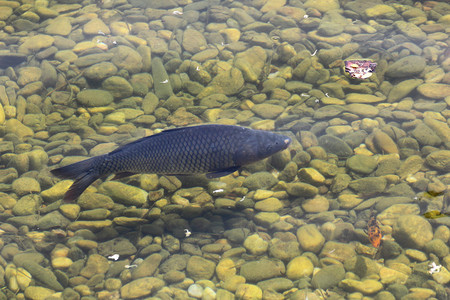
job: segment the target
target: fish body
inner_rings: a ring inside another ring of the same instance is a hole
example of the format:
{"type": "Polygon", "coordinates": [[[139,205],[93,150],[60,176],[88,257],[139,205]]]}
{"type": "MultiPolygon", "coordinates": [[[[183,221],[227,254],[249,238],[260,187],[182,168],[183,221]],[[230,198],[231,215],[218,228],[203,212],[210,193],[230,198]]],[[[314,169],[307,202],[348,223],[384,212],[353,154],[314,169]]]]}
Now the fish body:
{"type": "Polygon", "coordinates": [[[371,243],[375,248],[379,248],[381,244],[382,238],[382,234],[376,217],[376,213],[372,212],[367,225],[367,232],[369,240],[371,243]]]}
{"type": "Polygon", "coordinates": [[[116,178],[142,173],[150,173],[176,175],[189,174],[199,174],[206,173],[208,177],[219,177],[227,175],[237,170],[242,166],[268,157],[288,147],[291,141],[290,137],[266,131],[250,129],[238,126],[224,125],[201,125],[167,130],[155,135],[145,137],[123,146],[107,154],[90,158],[86,160],[52,170],[53,175],[63,178],[74,179],[75,181],[64,196],[64,201],[71,201],[75,199],[91,184],[98,178],[104,178],[112,174],[117,174],[116,178]]]}

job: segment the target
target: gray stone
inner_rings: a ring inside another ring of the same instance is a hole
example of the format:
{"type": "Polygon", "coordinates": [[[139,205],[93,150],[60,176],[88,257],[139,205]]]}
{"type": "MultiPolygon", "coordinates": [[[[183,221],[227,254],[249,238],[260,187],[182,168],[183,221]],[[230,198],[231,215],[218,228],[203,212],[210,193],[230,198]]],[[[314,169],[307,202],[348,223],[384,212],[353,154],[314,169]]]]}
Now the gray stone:
{"type": "Polygon", "coordinates": [[[110,92],[102,90],[94,89],[87,89],[78,93],[77,98],[77,99],[80,103],[81,104],[90,107],[106,106],[113,102],[113,96],[110,92]]]}
{"type": "Polygon", "coordinates": [[[426,61],[424,57],[415,55],[411,55],[402,58],[396,61],[389,66],[386,71],[386,76],[396,78],[411,77],[420,73],[424,70],[426,65],[426,61]]]}

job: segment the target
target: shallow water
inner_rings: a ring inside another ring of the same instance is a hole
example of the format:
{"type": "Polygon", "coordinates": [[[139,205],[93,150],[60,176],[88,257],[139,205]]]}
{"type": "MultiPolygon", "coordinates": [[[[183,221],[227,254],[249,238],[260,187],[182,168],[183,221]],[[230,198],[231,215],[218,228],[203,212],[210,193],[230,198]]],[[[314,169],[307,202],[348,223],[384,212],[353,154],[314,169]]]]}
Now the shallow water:
{"type": "Polygon", "coordinates": [[[410,1],[266,0],[242,1],[143,0],[57,1],[36,0],[0,1],[0,299],[380,299],[448,299],[450,278],[449,232],[450,110],[450,5],[444,1],[410,1]],[[118,180],[98,180],[73,203],[62,203],[62,197],[73,181],[56,179],[48,170],[93,156],[108,153],[118,146],[166,129],[206,123],[231,124],[283,133],[293,138],[290,148],[217,180],[200,175],[179,177],[144,174],[118,180]]]}

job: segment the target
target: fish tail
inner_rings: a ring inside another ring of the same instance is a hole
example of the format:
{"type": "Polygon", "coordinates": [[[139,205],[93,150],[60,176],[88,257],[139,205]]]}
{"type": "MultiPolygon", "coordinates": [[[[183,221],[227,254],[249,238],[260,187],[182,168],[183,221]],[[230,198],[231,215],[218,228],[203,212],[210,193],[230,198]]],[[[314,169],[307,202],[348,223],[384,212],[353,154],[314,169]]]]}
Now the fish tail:
{"type": "Polygon", "coordinates": [[[102,156],[98,156],[100,157],[95,157],[82,161],[62,167],[50,171],[55,176],[65,179],[74,179],[74,182],[64,196],[63,200],[66,202],[72,202],[79,196],[96,180],[103,176],[103,174],[99,174],[96,167],[101,160],[102,156]]]}

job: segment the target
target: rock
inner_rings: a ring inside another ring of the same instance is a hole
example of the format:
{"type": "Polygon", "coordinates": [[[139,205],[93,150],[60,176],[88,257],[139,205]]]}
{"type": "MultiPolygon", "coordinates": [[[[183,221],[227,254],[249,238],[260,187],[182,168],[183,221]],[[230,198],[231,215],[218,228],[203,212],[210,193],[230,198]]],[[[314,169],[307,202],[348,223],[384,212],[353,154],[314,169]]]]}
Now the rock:
{"type": "Polygon", "coordinates": [[[133,270],[131,275],[133,280],[136,279],[143,277],[151,277],[159,266],[163,258],[160,253],[154,253],[143,260],[138,266],[138,267],[133,270]]]}
{"type": "Polygon", "coordinates": [[[266,63],[267,57],[266,51],[262,47],[258,46],[255,46],[243,52],[236,54],[234,64],[236,68],[240,69],[245,80],[245,81],[250,82],[258,83],[266,63]]]}
{"type": "Polygon", "coordinates": [[[48,35],[37,34],[37,35],[25,38],[25,40],[19,47],[17,52],[29,55],[33,53],[35,53],[44,48],[48,48],[49,47],[53,44],[54,40],[54,38],[48,35]]]}
{"type": "Polygon", "coordinates": [[[303,5],[307,8],[312,8],[316,9],[321,12],[326,12],[330,10],[339,9],[340,7],[339,2],[336,0],[307,0],[303,5]]]}
{"type": "Polygon", "coordinates": [[[193,297],[194,298],[198,298],[196,299],[202,298],[203,292],[204,290],[202,286],[198,284],[193,284],[189,286],[188,291],[189,296],[193,297]]]}
{"type": "Polygon", "coordinates": [[[314,275],[311,282],[312,286],[317,289],[329,289],[334,287],[338,285],[345,277],[345,270],[343,266],[335,264],[337,265],[332,265],[326,266],[316,273],[314,275]]]}
{"type": "Polygon", "coordinates": [[[301,181],[310,184],[317,186],[318,186],[322,185],[325,181],[325,177],[319,172],[313,168],[301,168],[298,172],[298,176],[301,181]]]}
{"type": "Polygon", "coordinates": [[[425,124],[435,131],[435,132],[441,139],[443,141],[446,143],[450,142],[450,130],[449,126],[445,123],[432,118],[426,117],[424,119],[425,124]]]}
{"type": "Polygon", "coordinates": [[[432,228],[429,222],[424,218],[420,216],[414,215],[405,215],[398,217],[393,227],[393,236],[397,242],[406,247],[417,249],[423,248],[426,244],[432,240],[433,236],[432,228]]]}
{"type": "Polygon", "coordinates": [[[243,186],[244,186],[251,190],[264,189],[269,189],[273,186],[278,182],[277,180],[271,173],[267,172],[257,172],[253,174],[252,174],[246,178],[243,184],[243,186]]]}
{"type": "Polygon", "coordinates": [[[256,114],[264,119],[275,119],[284,111],[283,107],[279,105],[269,104],[264,103],[262,104],[257,104],[252,107],[251,110],[256,114]]]}
{"type": "Polygon", "coordinates": [[[267,251],[268,247],[268,242],[263,239],[257,234],[254,234],[247,237],[244,242],[243,245],[252,255],[261,255],[265,253],[267,251]]]}
{"type": "Polygon", "coordinates": [[[331,241],[327,241],[324,245],[321,252],[320,257],[328,257],[334,259],[335,259],[341,262],[345,262],[346,260],[356,256],[356,252],[355,251],[354,246],[348,244],[335,242],[331,241]]]}
{"type": "Polygon", "coordinates": [[[394,25],[398,31],[410,38],[412,40],[419,42],[426,40],[427,36],[427,34],[423,31],[418,26],[411,22],[401,21],[398,21],[394,22],[394,25]]]}
{"type": "MultiPolygon", "coordinates": [[[[127,71],[132,74],[141,72],[143,65],[143,60],[140,54],[135,50],[127,46],[121,45],[111,50],[114,55],[111,60],[113,64],[117,66],[120,69],[128,70],[127,71]]],[[[152,68],[154,67],[152,64],[152,68]]]]}
{"type": "Polygon", "coordinates": [[[217,265],[216,270],[217,277],[222,281],[226,281],[226,279],[236,275],[236,265],[234,261],[230,258],[222,258],[217,265]]]}
{"type": "Polygon", "coordinates": [[[50,22],[45,29],[45,33],[51,35],[59,35],[66,36],[70,34],[72,30],[72,26],[68,17],[58,17],[50,22]]]}
{"type": "Polygon", "coordinates": [[[30,194],[32,195],[27,195],[19,199],[13,208],[13,214],[17,216],[30,215],[32,215],[36,213],[41,203],[41,199],[36,195],[30,194]]]}
{"type": "Polygon", "coordinates": [[[425,124],[423,123],[419,123],[416,127],[411,133],[414,138],[422,145],[425,146],[427,145],[432,146],[439,146],[442,142],[438,135],[429,127],[425,124]]]}
{"type": "Polygon", "coordinates": [[[188,261],[186,268],[186,273],[187,271],[188,276],[194,280],[207,279],[209,280],[213,275],[215,270],[215,263],[202,257],[198,256],[192,256],[188,261]]]}
{"type": "Polygon", "coordinates": [[[159,278],[151,277],[146,277],[137,279],[130,282],[120,288],[120,294],[123,299],[134,299],[143,297],[152,294],[160,289],[165,286],[165,282],[159,278]]]}
{"type": "Polygon", "coordinates": [[[328,199],[320,195],[317,195],[312,198],[307,199],[302,202],[301,206],[303,210],[307,213],[316,213],[328,211],[329,207],[329,203],[328,199]]]}
{"type": "Polygon", "coordinates": [[[99,81],[103,80],[111,76],[116,75],[118,70],[116,66],[113,63],[109,62],[101,62],[92,65],[85,70],[84,72],[84,76],[90,80],[99,81]]]}
{"type": "Polygon", "coordinates": [[[63,198],[64,195],[71,185],[72,185],[73,181],[71,180],[63,180],[58,182],[54,185],[48,189],[41,192],[41,197],[47,202],[54,202],[58,200],[63,198]]]}
{"type": "Polygon", "coordinates": [[[426,59],[421,56],[415,55],[412,55],[401,58],[390,65],[389,66],[386,71],[386,76],[395,78],[412,77],[422,72],[425,68],[426,64],[426,59]]]}
{"type": "Polygon", "coordinates": [[[33,130],[30,128],[21,123],[19,120],[15,119],[8,119],[5,124],[5,128],[7,133],[12,133],[22,139],[26,137],[32,137],[34,134],[33,130]]]}
{"type": "Polygon", "coordinates": [[[85,266],[81,269],[80,274],[82,276],[87,277],[85,278],[90,278],[97,274],[104,274],[108,271],[109,267],[108,259],[98,254],[91,254],[88,259],[85,266]]]}
{"type": "Polygon", "coordinates": [[[449,253],[449,249],[446,244],[442,240],[438,239],[434,239],[429,242],[425,244],[424,249],[428,254],[432,253],[439,257],[440,258],[442,258],[448,255],[449,253]]]}
{"type": "Polygon", "coordinates": [[[119,76],[112,76],[105,79],[102,83],[102,88],[108,91],[112,94],[114,98],[119,99],[121,99],[129,97],[133,94],[133,88],[129,82],[124,78],[119,76]]]}
{"type": "Polygon", "coordinates": [[[341,139],[337,137],[330,135],[323,135],[318,139],[319,145],[327,151],[335,154],[340,157],[348,157],[352,155],[353,153],[352,149],[350,148],[348,144],[341,139]]]}
{"type": "Polygon", "coordinates": [[[247,300],[252,299],[257,300],[261,300],[263,295],[261,288],[255,285],[249,284],[243,284],[239,285],[236,291],[236,297],[239,299],[245,299],[247,300]]]}
{"type": "Polygon", "coordinates": [[[163,63],[161,59],[155,56],[152,61],[152,74],[154,82],[155,93],[157,97],[164,100],[168,98],[173,95],[173,90],[163,63]]]}
{"type": "Polygon", "coordinates": [[[216,75],[211,82],[208,87],[203,90],[201,94],[198,95],[199,98],[203,98],[202,95],[207,96],[214,94],[221,93],[227,95],[233,95],[239,92],[242,88],[244,84],[244,79],[242,73],[239,69],[235,68],[230,68],[229,70],[223,71],[216,75]]]}
{"type": "Polygon", "coordinates": [[[386,17],[386,15],[391,15],[396,14],[396,9],[391,6],[383,4],[377,4],[375,5],[370,7],[364,10],[364,15],[369,18],[379,18],[386,17]]]}
{"type": "Polygon", "coordinates": [[[83,26],[83,30],[84,34],[89,35],[108,35],[111,33],[109,28],[101,19],[97,18],[93,18],[83,26]]]}
{"type": "Polygon", "coordinates": [[[383,154],[390,153],[399,153],[398,147],[392,139],[391,137],[381,130],[376,130],[374,133],[373,137],[373,141],[375,145],[383,154]]]}
{"type": "Polygon", "coordinates": [[[357,154],[349,158],[346,162],[346,166],[351,170],[355,172],[368,175],[369,174],[373,172],[376,168],[377,167],[377,163],[376,159],[372,156],[361,155],[357,154]]]}
{"type": "Polygon", "coordinates": [[[128,206],[132,206],[134,205],[139,207],[146,203],[148,194],[147,192],[139,188],[125,184],[120,182],[112,181],[107,181],[100,185],[99,191],[106,194],[113,199],[113,200],[128,206]]]}
{"type": "Polygon", "coordinates": [[[401,272],[390,268],[384,267],[382,267],[379,271],[380,278],[382,284],[392,284],[396,283],[401,284],[405,284],[409,276],[401,272]]]}
{"type": "Polygon", "coordinates": [[[61,227],[63,228],[67,226],[71,223],[70,220],[65,217],[60,213],[57,211],[53,211],[40,218],[36,225],[40,228],[40,229],[45,230],[52,228],[57,228],[61,227]]]}
{"type": "Polygon", "coordinates": [[[362,178],[354,180],[350,182],[349,187],[358,193],[365,196],[376,195],[382,193],[385,189],[387,185],[387,181],[386,178],[382,177],[364,177],[366,178],[362,178]]]}
{"type": "Polygon", "coordinates": [[[379,109],[371,105],[359,103],[354,103],[346,105],[345,106],[346,110],[362,117],[371,118],[376,117],[379,113],[379,109]]]}
{"type": "Polygon", "coordinates": [[[21,177],[15,180],[14,180],[11,187],[12,187],[13,192],[17,194],[18,196],[22,196],[28,194],[36,193],[40,193],[41,189],[39,182],[35,179],[30,177],[21,177]]]}
{"type": "Polygon", "coordinates": [[[381,283],[377,281],[372,279],[368,279],[361,281],[356,280],[352,279],[345,279],[340,282],[339,286],[342,288],[351,292],[359,292],[365,295],[369,295],[374,294],[378,292],[383,289],[383,285],[381,283]]]}
{"type": "Polygon", "coordinates": [[[366,94],[354,93],[350,93],[346,95],[346,99],[345,99],[347,103],[361,103],[365,104],[376,103],[384,101],[386,99],[383,97],[379,97],[374,95],[366,94]]]}
{"type": "Polygon", "coordinates": [[[207,42],[202,33],[192,28],[188,28],[184,31],[183,36],[183,40],[182,45],[185,51],[189,52],[193,54],[197,53],[207,48],[207,42]]]}
{"type": "Polygon", "coordinates": [[[450,150],[439,150],[437,151],[431,152],[426,158],[425,160],[427,164],[433,168],[446,173],[450,172],[450,150]]]}
{"type": "Polygon", "coordinates": [[[301,254],[299,246],[299,243],[295,240],[286,241],[275,238],[271,240],[269,248],[269,252],[270,256],[279,259],[283,261],[289,261],[298,256],[301,254]]]}
{"type": "Polygon", "coordinates": [[[299,243],[301,247],[304,251],[310,251],[316,253],[320,251],[325,242],[325,238],[323,236],[314,224],[304,225],[300,227],[297,231],[297,238],[299,243]]]}
{"type": "Polygon", "coordinates": [[[308,277],[312,274],[314,267],[314,266],[310,260],[306,257],[302,256],[298,256],[291,260],[289,262],[286,268],[286,276],[291,280],[296,280],[300,279],[304,277],[308,277]]]}
{"type": "Polygon", "coordinates": [[[279,199],[272,197],[270,198],[256,202],[254,207],[256,210],[270,212],[274,212],[278,211],[283,208],[283,204],[279,199]]]}
{"type": "Polygon", "coordinates": [[[240,271],[240,275],[244,277],[248,282],[260,282],[260,281],[280,276],[285,273],[285,266],[281,261],[271,260],[264,258],[257,261],[252,261],[244,263],[241,267],[240,271]]]}
{"type": "Polygon", "coordinates": [[[449,96],[450,94],[450,87],[448,84],[440,83],[423,83],[417,87],[417,91],[424,96],[429,98],[436,99],[443,99],[449,96]]]}
{"type": "Polygon", "coordinates": [[[51,289],[39,286],[30,286],[25,289],[25,290],[24,294],[27,299],[36,300],[40,300],[50,298],[56,292],[52,289],[51,289]]]}
{"type": "MultiPolygon", "coordinates": [[[[119,254],[121,258],[122,257],[127,257],[136,254],[137,250],[135,246],[127,239],[122,237],[119,237],[112,239],[102,243],[99,243],[98,248],[99,254],[103,256],[107,256],[113,254],[119,254]]],[[[156,262],[156,257],[155,260],[156,262]]]]}
{"type": "Polygon", "coordinates": [[[421,84],[423,83],[423,80],[419,79],[409,79],[402,81],[392,87],[392,88],[389,92],[387,99],[388,102],[392,103],[402,99],[415,89],[421,84]]]}
{"type": "Polygon", "coordinates": [[[287,183],[287,191],[289,195],[300,197],[308,198],[313,197],[318,194],[318,188],[312,185],[306,183],[298,182],[287,183]]]}
{"type": "Polygon", "coordinates": [[[37,280],[49,288],[58,291],[62,291],[63,289],[62,285],[59,283],[56,277],[53,272],[48,269],[45,268],[32,261],[28,261],[23,267],[33,276],[31,277],[37,280]]]}
{"type": "Polygon", "coordinates": [[[85,89],[77,94],[77,99],[80,104],[90,107],[106,106],[113,102],[113,96],[110,92],[102,90],[94,89],[85,89]]]}
{"type": "Polygon", "coordinates": [[[363,200],[359,196],[352,194],[341,194],[343,195],[339,195],[337,200],[338,200],[340,208],[346,210],[351,209],[355,207],[360,204],[363,200]]]}

